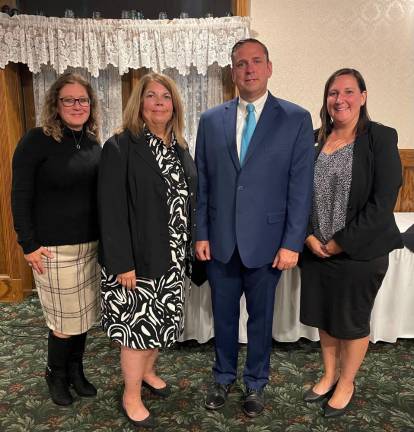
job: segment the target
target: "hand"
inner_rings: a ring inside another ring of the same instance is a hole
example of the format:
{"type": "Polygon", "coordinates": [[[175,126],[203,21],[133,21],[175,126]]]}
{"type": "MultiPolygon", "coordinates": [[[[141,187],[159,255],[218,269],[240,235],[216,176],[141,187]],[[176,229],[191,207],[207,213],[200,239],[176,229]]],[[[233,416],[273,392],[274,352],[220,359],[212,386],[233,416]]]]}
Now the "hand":
{"type": "Polygon", "coordinates": [[[313,235],[309,235],[306,239],[305,242],[306,246],[311,250],[311,252],[321,258],[326,258],[330,257],[330,254],[325,250],[325,246],[318,240],[318,238],[313,235]]]}
{"type": "Polygon", "coordinates": [[[277,253],[272,265],[272,268],[276,268],[280,270],[284,270],[292,268],[296,266],[298,259],[299,253],[288,249],[282,248],[280,248],[277,253]]]}
{"type": "Polygon", "coordinates": [[[119,284],[120,284],[127,289],[135,289],[136,287],[136,278],[135,269],[124,273],[118,274],[116,279],[119,284]]]}
{"type": "Polygon", "coordinates": [[[211,256],[210,249],[209,241],[205,240],[201,240],[203,241],[196,241],[195,246],[195,253],[198,260],[203,261],[211,260],[211,256]]]}
{"type": "Polygon", "coordinates": [[[335,240],[331,239],[329,242],[321,247],[325,250],[326,254],[327,253],[330,255],[335,255],[341,253],[343,250],[338,244],[335,240]]]}
{"type": "Polygon", "coordinates": [[[34,252],[27,254],[24,255],[24,257],[30,267],[39,274],[43,274],[44,273],[44,269],[42,260],[42,256],[44,256],[50,259],[53,258],[53,254],[46,248],[42,246],[41,247],[34,251],[34,252]]]}

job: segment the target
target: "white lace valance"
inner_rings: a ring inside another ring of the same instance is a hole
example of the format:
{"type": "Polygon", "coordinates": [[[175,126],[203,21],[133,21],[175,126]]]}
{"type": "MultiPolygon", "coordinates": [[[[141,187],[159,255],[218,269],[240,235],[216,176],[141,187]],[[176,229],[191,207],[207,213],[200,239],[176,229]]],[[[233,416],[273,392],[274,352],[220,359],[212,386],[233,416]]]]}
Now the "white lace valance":
{"type": "Polygon", "coordinates": [[[169,68],[176,68],[181,75],[187,75],[191,66],[195,67],[199,74],[206,74],[207,68],[216,62],[221,68],[230,64],[230,51],[235,42],[243,38],[249,37],[249,17],[232,17],[197,19],[153,20],[121,20],[109,19],[101,20],[60,18],[25,15],[9,17],[2,14],[0,18],[0,68],[4,68],[8,62],[25,63],[33,73],[39,72],[42,65],[50,64],[58,73],[63,73],[68,66],[85,68],[96,78],[100,69],[104,69],[110,64],[118,68],[120,74],[127,72],[129,68],[136,69],[147,67],[159,72],[169,68]]]}

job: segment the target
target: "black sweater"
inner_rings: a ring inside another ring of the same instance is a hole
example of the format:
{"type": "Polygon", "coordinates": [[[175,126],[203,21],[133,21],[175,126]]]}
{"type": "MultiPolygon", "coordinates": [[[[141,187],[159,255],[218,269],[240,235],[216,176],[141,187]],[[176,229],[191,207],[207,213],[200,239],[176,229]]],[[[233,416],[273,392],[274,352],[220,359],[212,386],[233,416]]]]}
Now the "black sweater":
{"type": "MultiPolygon", "coordinates": [[[[65,128],[61,142],[57,142],[53,137],[45,135],[41,128],[33,128],[18,143],[13,157],[12,208],[15,229],[17,233],[19,242],[25,254],[31,253],[43,245],[50,246],[83,243],[98,240],[97,198],[97,177],[101,148],[93,136],[85,132],[80,143],[80,149],[77,149],[75,139],[70,129],[65,128]]],[[[78,142],[82,132],[73,131],[78,142]]]]}

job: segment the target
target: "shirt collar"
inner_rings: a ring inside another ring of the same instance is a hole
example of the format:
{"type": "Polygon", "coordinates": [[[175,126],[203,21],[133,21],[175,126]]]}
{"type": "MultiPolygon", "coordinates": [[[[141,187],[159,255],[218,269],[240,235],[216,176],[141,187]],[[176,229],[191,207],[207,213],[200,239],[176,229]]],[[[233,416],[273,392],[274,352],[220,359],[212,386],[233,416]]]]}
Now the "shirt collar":
{"type": "Polygon", "coordinates": [[[64,124],[62,131],[64,136],[73,137],[74,134],[76,137],[80,137],[86,130],[85,124],[82,129],[83,130],[74,130],[65,125],[64,124]]]}
{"type": "Polygon", "coordinates": [[[239,96],[238,104],[240,108],[244,111],[246,111],[246,107],[248,103],[252,103],[253,104],[255,108],[255,112],[261,112],[266,101],[269,93],[267,89],[264,95],[259,98],[253,102],[248,102],[239,96]]]}
{"type": "Polygon", "coordinates": [[[144,135],[147,139],[151,140],[151,139],[155,140],[157,144],[161,145],[167,149],[175,147],[177,142],[174,134],[172,131],[171,142],[171,143],[169,147],[165,146],[162,140],[157,136],[150,131],[148,127],[147,127],[144,122],[143,131],[144,135]]]}

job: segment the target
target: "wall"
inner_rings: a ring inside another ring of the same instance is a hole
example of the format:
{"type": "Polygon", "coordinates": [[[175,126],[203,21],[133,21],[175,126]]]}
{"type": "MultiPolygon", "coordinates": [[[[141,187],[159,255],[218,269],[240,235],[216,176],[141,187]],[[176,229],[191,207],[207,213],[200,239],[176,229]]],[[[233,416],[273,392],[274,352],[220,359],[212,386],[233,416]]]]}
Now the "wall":
{"type": "Polygon", "coordinates": [[[352,67],[358,69],[366,80],[368,91],[368,107],[372,119],[394,127],[399,131],[399,148],[414,148],[414,0],[251,0],[250,5],[251,25],[253,36],[264,42],[268,46],[273,64],[273,75],[270,81],[269,87],[273,94],[300,104],[311,111],[315,127],[319,126],[319,112],[322,102],[323,87],[329,75],[340,67],[352,67]]]}

